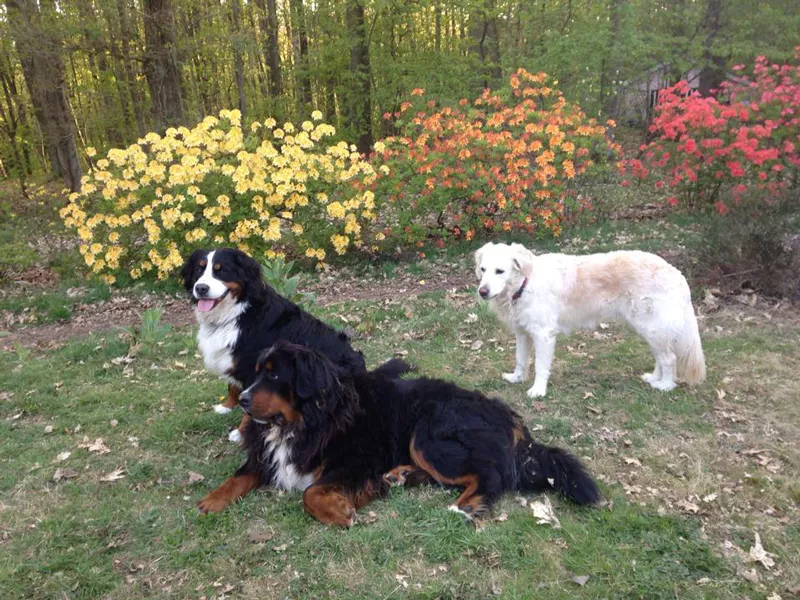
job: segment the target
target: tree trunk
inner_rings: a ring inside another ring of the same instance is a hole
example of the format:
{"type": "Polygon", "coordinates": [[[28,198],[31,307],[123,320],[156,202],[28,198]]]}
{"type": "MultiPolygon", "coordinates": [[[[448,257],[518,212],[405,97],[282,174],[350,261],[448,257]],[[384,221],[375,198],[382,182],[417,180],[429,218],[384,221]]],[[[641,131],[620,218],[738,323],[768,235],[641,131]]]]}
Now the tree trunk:
{"type": "Polygon", "coordinates": [[[714,45],[721,27],[722,5],[722,0],[708,0],[704,21],[704,27],[706,34],[704,45],[704,66],[699,76],[698,91],[703,96],[710,96],[712,91],[718,89],[725,76],[725,58],[714,49],[714,45]]]}
{"type": "Polygon", "coordinates": [[[481,6],[477,7],[469,16],[469,34],[472,42],[471,47],[472,52],[482,64],[481,83],[481,88],[489,88],[501,83],[500,49],[497,18],[495,4],[495,0],[483,0],[481,6]]]}
{"type": "Polygon", "coordinates": [[[613,0],[611,7],[611,13],[612,24],[609,53],[609,72],[610,70],[609,92],[605,106],[606,115],[611,119],[616,120],[619,118],[620,101],[620,91],[618,82],[620,78],[620,59],[619,55],[620,47],[619,40],[622,30],[622,14],[625,8],[625,4],[626,0],[613,0]]]}
{"type": "Polygon", "coordinates": [[[232,19],[233,31],[232,42],[234,58],[234,70],[236,83],[238,94],[238,107],[241,113],[241,123],[245,124],[246,106],[246,96],[244,80],[244,67],[242,53],[242,42],[240,22],[240,10],[241,12],[240,0],[232,0],[232,19]]]}
{"type": "Polygon", "coordinates": [[[81,184],[81,169],[76,146],[73,115],[68,101],[64,67],[61,56],[62,44],[57,35],[62,28],[53,5],[48,1],[42,0],[38,7],[36,0],[6,0],[10,26],[22,67],[24,78],[34,105],[34,110],[44,138],[54,175],[63,178],[66,185],[71,191],[79,191],[81,184]]]}
{"type": "Polygon", "coordinates": [[[295,75],[298,87],[297,94],[300,105],[301,113],[306,112],[312,103],[312,97],[311,80],[308,59],[308,40],[304,5],[302,0],[291,0],[291,11],[296,41],[295,75]]]}
{"type": "Polygon", "coordinates": [[[260,27],[265,37],[264,46],[264,52],[269,73],[269,83],[270,93],[273,97],[280,96],[283,92],[283,87],[280,58],[278,36],[278,18],[277,13],[276,0],[254,0],[260,11],[260,27]]]}
{"type": "Polygon", "coordinates": [[[146,49],[144,57],[144,70],[150,92],[154,122],[157,130],[162,132],[166,127],[183,124],[184,116],[180,82],[180,74],[176,51],[176,41],[171,0],[142,0],[146,49]]]}
{"type": "Polygon", "coordinates": [[[131,55],[134,37],[136,32],[135,27],[129,20],[126,0],[116,0],[120,29],[120,43],[121,57],[127,90],[130,96],[139,136],[144,136],[146,132],[146,125],[143,110],[144,101],[137,82],[131,55]]]}
{"type": "Polygon", "coordinates": [[[371,114],[371,77],[369,52],[365,22],[365,13],[364,6],[361,0],[348,0],[345,12],[345,20],[347,33],[350,41],[350,74],[352,85],[345,93],[346,117],[349,125],[356,133],[358,137],[357,146],[359,152],[366,154],[370,152],[372,147],[371,114]]]}
{"type": "Polygon", "coordinates": [[[436,53],[439,53],[441,50],[441,39],[442,29],[441,25],[442,11],[441,4],[437,1],[435,4],[435,19],[434,30],[435,28],[434,37],[434,48],[436,53]]]}

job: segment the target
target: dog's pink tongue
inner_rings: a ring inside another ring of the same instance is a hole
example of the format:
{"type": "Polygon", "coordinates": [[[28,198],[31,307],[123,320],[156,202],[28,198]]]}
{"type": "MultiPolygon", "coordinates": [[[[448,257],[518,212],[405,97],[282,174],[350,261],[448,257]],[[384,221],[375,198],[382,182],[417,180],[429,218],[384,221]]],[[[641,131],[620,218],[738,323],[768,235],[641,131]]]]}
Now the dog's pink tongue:
{"type": "Polygon", "coordinates": [[[201,312],[207,312],[211,310],[215,305],[215,301],[210,299],[199,299],[197,305],[198,310],[201,312]]]}

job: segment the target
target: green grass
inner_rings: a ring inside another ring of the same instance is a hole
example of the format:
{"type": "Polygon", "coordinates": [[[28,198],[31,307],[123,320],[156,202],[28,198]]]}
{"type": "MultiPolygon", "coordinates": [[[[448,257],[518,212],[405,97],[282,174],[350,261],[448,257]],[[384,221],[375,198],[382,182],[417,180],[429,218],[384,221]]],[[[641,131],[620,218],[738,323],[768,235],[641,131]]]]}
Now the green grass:
{"type": "Polygon", "coordinates": [[[424,374],[444,377],[504,398],[520,411],[541,442],[564,445],[583,457],[599,479],[607,505],[583,510],[552,497],[562,529],[536,524],[531,513],[509,495],[496,507],[495,515],[508,515],[477,530],[446,509],[456,492],[435,488],[397,489],[362,511],[361,522],[348,531],[325,528],[303,512],[299,494],[260,490],[220,515],[198,516],[193,504],[232,473],[244,457],[225,437],[240,415],[221,417],[211,411],[225,386],[203,370],[190,329],[160,329],[152,322],[139,330],[75,340],[49,352],[21,350],[0,354],[0,588],[4,598],[141,598],[145,597],[342,598],[575,598],[766,598],[800,577],[800,527],[797,520],[798,469],[796,383],[791,379],[800,363],[800,333],[771,323],[737,321],[727,313],[708,318],[724,330],[704,334],[711,381],[696,389],[664,395],[642,385],[637,376],[652,365],[645,343],[620,329],[572,336],[559,343],[549,397],[532,406],[522,386],[507,385],[499,376],[513,364],[513,341],[466,290],[378,302],[347,302],[314,311],[341,327],[340,315],[360,315],[357,344],[373,365],[403,349],[424,374]],[[726,556],[721,545],[726,538],[748,551],[755,531],[759,531],[766,549],[775,554],[777,576],[756,565],[762,584],[753,586],[736,572],[754,566],[726,556]],[[768,448],[781,465],[774,474],[742,450],[768,448]],[[696,516],[678,507],[680,499],[718,493],[696,516]],[[101,436],[111,452],[99,455],[79,446],[101,436]],[[121,467],[126,477],[109,483],[99,478],[121,467]],[[74,477],[55,482],[52,475],[59,469],[72,469],[74,477]],[[574,574],[590,576],[583,588],[571,580],[574,574]],[[122,360],[133,345],[139,346],[129,366],[122,360]],[[485,342],[479,352],[469,349],[475,339],[485,342]],[[481,316],[476,324],[466,322],[472,312],[481,316]],[[56,459],[61,452],[72,452],[62,463],[56,459]]]}

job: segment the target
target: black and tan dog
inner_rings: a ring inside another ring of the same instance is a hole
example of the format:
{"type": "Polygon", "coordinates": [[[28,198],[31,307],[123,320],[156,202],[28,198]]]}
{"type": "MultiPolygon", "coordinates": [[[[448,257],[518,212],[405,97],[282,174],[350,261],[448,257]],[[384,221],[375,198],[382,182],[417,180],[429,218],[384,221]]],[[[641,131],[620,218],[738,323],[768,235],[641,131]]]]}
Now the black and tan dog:
{"type": "Polygon", "coordinates": [[[249,459],[234,475],[199,503],[202,512],[216,512],[261,485],[303,492],[304,508],[322,523],[347,527],[353,524],[357,510],[385,492],[389,484],[401,482],[412,473],[423,474],[444,485],[464,490],[451,508],[472,519],[484,515],[504,492],[512,490],[539,491],[554,489],[577,504],[593,504],[599,499],[598,489],[577,458],[562,449],[547,447],[534,442],[519,416],[505,403],[441,380],[429,379],[400,380],[395,377],[407,368],[398,360],[370,373],[350,374],[343,372],[323,353],[282,340],[260,357],[256,381],[240,395],[240,405],[253,418],[245,433],[249,459]]]}
{"type": "MultiPolygon", "coordinates": [[[[328,326],[273,290],[263,279],[261,267],[253,258],[236,249],[219,249],[215,250],[197,250],[186,261],[181,272],[183,283],[195,307],[195,314],[199,327],[197,342],[207,369],[224,379],[230,385],[226,403],[215,406],[215,411],[222,414],[229,412],[239,404],[239,393],[254,380],[257,359],[260,353],[280,339],[310,346],[324,354],[345,373],[363,372],[366,368],[363,355],[352,348],[346,335],[328,326]]],[[[229,439],[239,442],[250,418],[245,414],[239,427],[231,431],[229,439]]]]}

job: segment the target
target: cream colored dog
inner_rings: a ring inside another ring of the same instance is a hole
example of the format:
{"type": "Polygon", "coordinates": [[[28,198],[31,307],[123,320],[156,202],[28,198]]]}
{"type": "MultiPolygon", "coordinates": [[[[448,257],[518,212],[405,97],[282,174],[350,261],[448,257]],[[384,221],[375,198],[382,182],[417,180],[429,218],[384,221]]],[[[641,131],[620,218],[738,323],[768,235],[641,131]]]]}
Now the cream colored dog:
{"type": "Polygon", "coordinates": [[[580,256],[557,254],[535,255],[521,245],[487,243],[475,253],[476,275],[480,281],[479,294],[516,335],[516,367],[513,373],[504,373],[503,378],[512,384],[528,379],[531,348],[535,350],[535,374],[533,386],[526,392],[529,397],[545,396],[557,335],[579,328],[595,328],[599,322],[622,319],[648,342],[656,361],[655,370],[641,377],[654,388],[666,391],[674,389],[678,378],[692,385],[703,381],[706,374],[704,356],[687,281],[678,270],[656,255],[639,251],[622,251],[580,256]]]}

